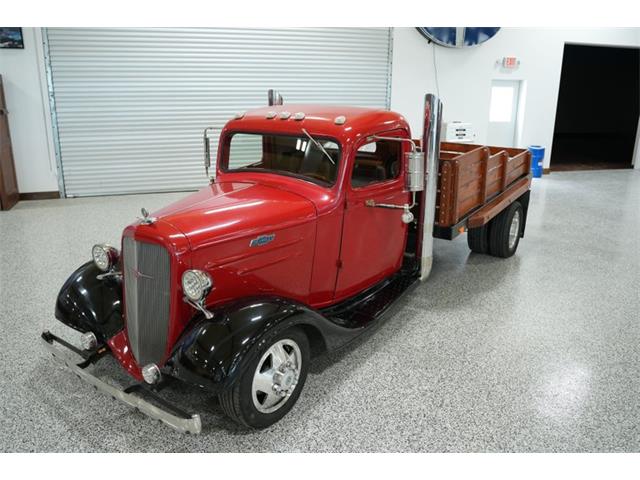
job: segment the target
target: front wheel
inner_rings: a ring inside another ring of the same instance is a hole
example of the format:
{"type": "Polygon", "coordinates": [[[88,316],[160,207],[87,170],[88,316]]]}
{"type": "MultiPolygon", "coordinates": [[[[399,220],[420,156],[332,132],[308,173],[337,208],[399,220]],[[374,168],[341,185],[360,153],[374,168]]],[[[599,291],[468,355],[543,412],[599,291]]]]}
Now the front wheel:
{"type": "Polygon", "coordinates": [[[221,394],[220,399],[222,408],[229,417],[238,422],[252,428],[265,428],[277,422],[292,409],[300,394],[306,379],[310,355],[310,349],[307,337],[300,329],[292,327],[257,345],[254,357],[248,364],[239,378],[232,387],[221,394]]]}

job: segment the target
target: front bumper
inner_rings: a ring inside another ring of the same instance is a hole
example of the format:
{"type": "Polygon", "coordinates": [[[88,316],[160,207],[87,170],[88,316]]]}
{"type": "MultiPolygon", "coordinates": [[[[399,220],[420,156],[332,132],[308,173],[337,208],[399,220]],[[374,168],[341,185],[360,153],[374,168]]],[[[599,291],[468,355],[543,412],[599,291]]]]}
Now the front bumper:
{"type": "Polygon", "coordinates": [[[108,351],[105,347],[94,352],[88,352],[82,351],[45,330],[42,334],[42,343],[57,361],[68,368],[73,373],[100,391],[117,399],[154,419],[159,420],[174,429],[182,433],[189,433],[198,434],[202,432],[201,420],[198,414],[189,415],[158,396],[143,384],[136,384],[126,389],[122,390],[88,373],[85,368],[99,359],[108,351]],[[60,349],[56,347],[56,343],[80,356],[82,361],[73,360],[60,349]],[[154,404],[141,397],[133,394],[137,392],[142,392],[153,399],[154,404]]]}

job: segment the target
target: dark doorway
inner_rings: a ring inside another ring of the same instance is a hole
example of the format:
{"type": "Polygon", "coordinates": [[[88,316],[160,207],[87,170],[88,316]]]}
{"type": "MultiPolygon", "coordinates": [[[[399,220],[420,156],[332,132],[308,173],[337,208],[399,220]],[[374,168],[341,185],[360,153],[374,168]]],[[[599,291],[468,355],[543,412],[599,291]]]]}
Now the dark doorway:
{"type": "Polygon", "coordinates": [[[565,45],[550,166],[552,171],[590,169],[631,168],[640,111],[640,49],[576,45],[565,45]]]}

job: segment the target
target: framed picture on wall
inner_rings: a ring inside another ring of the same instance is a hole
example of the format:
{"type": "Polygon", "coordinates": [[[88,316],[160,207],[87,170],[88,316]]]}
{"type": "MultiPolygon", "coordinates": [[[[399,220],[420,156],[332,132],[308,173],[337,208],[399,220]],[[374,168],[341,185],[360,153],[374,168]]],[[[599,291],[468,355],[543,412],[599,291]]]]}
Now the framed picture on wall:
{"type": "Polygon", "coordinates": [[[22,31],[22,28],[18,27],[0,27],[0,48],[12,48],[23,49],[24,47],[22,31]]]}

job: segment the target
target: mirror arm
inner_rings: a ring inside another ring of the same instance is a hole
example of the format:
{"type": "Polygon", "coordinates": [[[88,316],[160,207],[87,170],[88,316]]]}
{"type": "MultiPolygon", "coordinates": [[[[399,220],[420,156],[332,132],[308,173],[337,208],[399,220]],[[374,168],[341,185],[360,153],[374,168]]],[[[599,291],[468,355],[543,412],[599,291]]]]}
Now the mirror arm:
{"type": "Polygon", "coordinates": [[[376,203],[374,199],[369,199],[365,201],[365,206],[375,208],[398,209],[404,210],[402,215],[402,219],[403,223],[410,223],[414,220],[414,216],[410,210],[416,205],[416,192],[412,192],[412,201],[411,205],[407,204],[401,205],[380,203],[376,203]]]}
{"type": "Polygon", "coordinates": [[[204,158],[205,174],[212,184],[215,182],[215,174],[210,177],[209,174],[209,169],[211,165],[211,159],[210,144],[209,139],[208,132],[214,130],[214,127],[206,127],[203,132],[204,152],[204,158]]]}
{"type": "Polygon", "coordinates": [[[367,141],[380,140],[386,140],[400,142],[408,142],[410,143],[412,148],[412,152],[416,152],[420,151],[420,149],[412,139],[397,137],[389,137],[383,136],[373,135],[369,137],[368,136],[367,141]]]}

